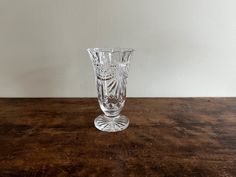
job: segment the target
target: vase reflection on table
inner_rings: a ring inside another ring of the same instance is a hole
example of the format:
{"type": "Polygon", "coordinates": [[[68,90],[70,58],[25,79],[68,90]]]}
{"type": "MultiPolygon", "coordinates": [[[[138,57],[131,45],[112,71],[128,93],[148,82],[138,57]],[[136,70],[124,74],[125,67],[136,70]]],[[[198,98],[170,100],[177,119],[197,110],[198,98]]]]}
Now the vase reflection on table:
{"type": "Polygon", "coordinates": [[[94,71],[98,97],[98,101],[101,109],[105,115],[99,115],[94,121],[95,127],[102,131],[111,132],[115,132],[123,130],[127,128],[129,124],[129,121],[127,117],[123,115],[119,115],[125,103],[126,95],[126,88],[130,61],[132,54],[134,51],[133,49],[125,48],[89,48],[87,50],[89,54],[90,58],[92,62],[94,71]]]}

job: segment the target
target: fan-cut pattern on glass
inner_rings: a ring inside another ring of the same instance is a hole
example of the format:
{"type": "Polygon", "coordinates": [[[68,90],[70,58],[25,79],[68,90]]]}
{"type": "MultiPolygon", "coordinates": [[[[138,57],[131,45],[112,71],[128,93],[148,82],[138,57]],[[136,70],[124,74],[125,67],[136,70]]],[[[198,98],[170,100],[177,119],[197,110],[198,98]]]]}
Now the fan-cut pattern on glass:
{"type": "Polygon", "coordinates": [[[126,88],[128,75],[129,65],[131,54],[133,50],[131,49],[98,49],[88,49],[94,68],[96,79],[97,91],[98,95],[98,99],[100,106],[104,113],[108,116],[117,116],[123,108],[125,102],[126,92],[126,88]]]}

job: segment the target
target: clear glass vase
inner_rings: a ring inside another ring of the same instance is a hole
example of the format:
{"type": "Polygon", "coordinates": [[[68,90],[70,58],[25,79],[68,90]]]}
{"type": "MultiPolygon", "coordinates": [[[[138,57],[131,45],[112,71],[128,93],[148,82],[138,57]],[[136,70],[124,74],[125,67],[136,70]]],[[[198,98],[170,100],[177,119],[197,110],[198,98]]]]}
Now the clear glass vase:
{"type": "Polygon", "coordinates": [[[99,115],[94,121],[95,127],[101,131],[114,132],[120,131],[125,129],[129,126],[129,121],[127,117],[123,115],[119,115],[125,103],[126,95],[126,89],[128,74],[129,67],[131,56],[134,51],[133,49],[123,48],[89,48],[87,50],[93,65],[97,90],[98,97],[98,101],[101,109],[105,115],[99,115]]]}

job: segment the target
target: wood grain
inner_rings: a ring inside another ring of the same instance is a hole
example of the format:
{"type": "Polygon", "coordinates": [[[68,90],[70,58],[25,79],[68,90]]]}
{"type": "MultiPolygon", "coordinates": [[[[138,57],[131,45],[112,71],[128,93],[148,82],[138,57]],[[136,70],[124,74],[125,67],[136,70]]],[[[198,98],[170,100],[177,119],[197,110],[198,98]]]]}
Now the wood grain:
{"type": "Polygon", "coordinates": [[[183,99],[151,98],[128,98],[123,113],[130,119],[130,125],[127,130],[116,133],[106,133],[96,130],[93,125],[93,119],[101,113],[96,99],[91,98],[25,99],[0,99],[0,177],[22,177],[57,176],[61,177],[65,176],[98,177],[203,177],[236,177],[236,98],[187,98],[183,99]]]}

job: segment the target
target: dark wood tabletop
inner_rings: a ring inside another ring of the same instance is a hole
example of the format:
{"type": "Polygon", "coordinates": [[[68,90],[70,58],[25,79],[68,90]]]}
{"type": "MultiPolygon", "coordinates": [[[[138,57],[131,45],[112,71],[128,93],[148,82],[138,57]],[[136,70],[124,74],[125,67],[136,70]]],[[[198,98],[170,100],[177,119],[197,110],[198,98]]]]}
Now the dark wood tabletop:
{"type": "Polygon", "coordinates": [[[73,177],[156,177],[236,177],[236,98],[184,98],[180,99],[162,98],[128,98],[122,114],[126,115],[130,120],[130,125],[128,129],[115,133],[105,133],[94,128],[93,121],[95,117],[102,113],[95,98],[79,98],[31,99],[13,99],[1,98],[0,103],[0,177],[38,177],[57,176],[62,177],[66,176],[73,177]]]}

